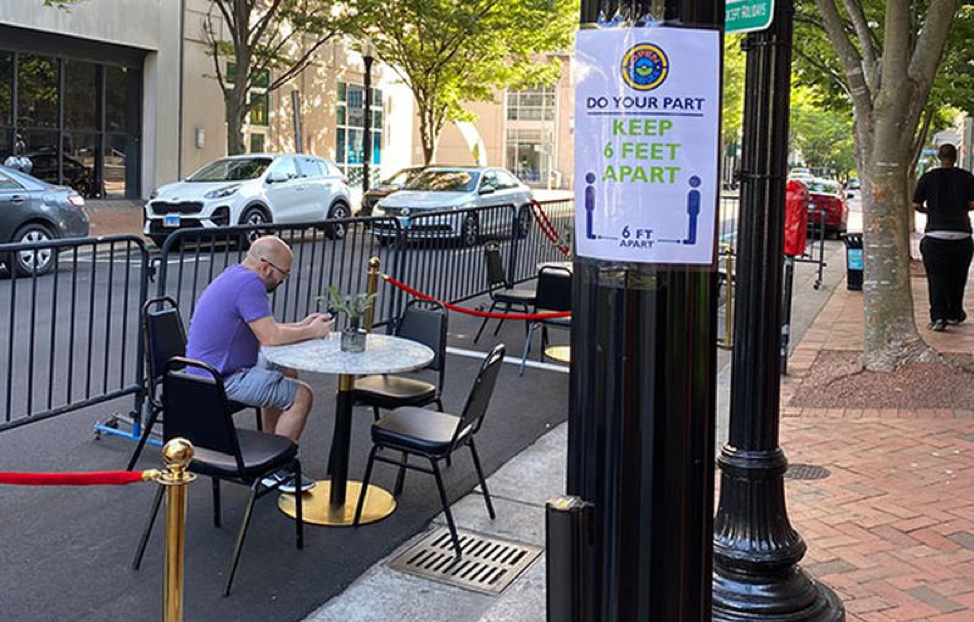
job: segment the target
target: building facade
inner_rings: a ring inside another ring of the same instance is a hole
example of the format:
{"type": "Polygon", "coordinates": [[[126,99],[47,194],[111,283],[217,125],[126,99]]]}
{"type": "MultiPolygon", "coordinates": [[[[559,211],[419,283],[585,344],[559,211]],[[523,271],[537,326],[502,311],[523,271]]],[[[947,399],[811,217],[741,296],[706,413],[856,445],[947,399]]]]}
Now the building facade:
{"type": "MultiPolygon", "coordinates": [[[[90,198],[146,198],[155,187],[185,177],[205,163],[227,154],[227,135],[223,97],[203,28],[209,18],[219,38],[229,38],[220,17],[208,0],[86,0],[67,11],[43,7],[41,0],[0,2],[0,163],[13,153],[29,157],[33,165],[32,174],[47,181],[73,186],[90,198]]],[[[306,152],[333,159],[357,188],[362,182],[363,139],[366,113],[372,120],[372,171],[375,178],[390,176],[401,168],[422,162],[422,151],[413,96],[394,71],[378,62],[373,65],[372,109],[365,111],[364,62],[350,41],[337,39],[319,49],[309,67],[287,83],[268,93],[272,75],[261,76],[248,96],[254,105],[244,125],[244,144],[249,152],[306,152]]],[[[478,118],[472,123],[446,125],[438,146],[436,163],[505,166],[534,187],[571,187],[573,100],[569,57],[557,57],[565,69],[562,80],[553,87],[497,94],[494,101],[471,104],[478,118]]],[[[220,71],[233,75],[234,67],[223,58],[220,71]]]]}

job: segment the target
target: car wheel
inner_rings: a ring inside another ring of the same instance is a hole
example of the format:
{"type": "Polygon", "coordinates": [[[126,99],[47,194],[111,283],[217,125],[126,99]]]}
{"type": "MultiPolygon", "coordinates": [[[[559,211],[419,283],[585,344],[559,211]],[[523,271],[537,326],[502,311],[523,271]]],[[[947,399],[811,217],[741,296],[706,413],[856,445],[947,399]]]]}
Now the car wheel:
{"type": "Polygon", "coordinates": [[[480,232],[479,221],[476,215],[468,213],[463,219],[461,229],[461,233],[460,238],[463,245],[468,247],[477,245],[480,238],[480,232]]]}
{"type": "MultiPolygon", "coordinates": [[[[340,222],[338,223],[330,224],[325,227],[325,233],[328,238],[333,239],[344,239],[348,231],[348,223],[340,222]]],[[[336,203],[330,210],[327,217],[328,220],[344,220],[351,217],[349,206],[343,203],[336,203]]]]}
{"type": "MultiPolygon", "coordinates": [[[[240,224],[247,226],[256,226],[270,224],[272,221],[270,216],[262,206],[252,206],[245,211],[241,218],[240,224]]],[[[249,248],[250,244],[258,238],[266,233],[256,228],[245,232],[242,234],[240,242],[245,249],[249,248]]]]}
{"type": "MultiPolygon", "coordinates": [[[[8,264],[8,268],[12,265],[18,276],[30,276],[34,274],[40,275],[48,273],[53,269],[55,249],[49,248],[43,248],[39,250],[23,250],[12,253],[8,264]]],[[[21,228],[15,233],[12,242],[17,244],[26,243],[45,243],[56,239],[48,228],[39,224],[30,224],[21,228]]]]}

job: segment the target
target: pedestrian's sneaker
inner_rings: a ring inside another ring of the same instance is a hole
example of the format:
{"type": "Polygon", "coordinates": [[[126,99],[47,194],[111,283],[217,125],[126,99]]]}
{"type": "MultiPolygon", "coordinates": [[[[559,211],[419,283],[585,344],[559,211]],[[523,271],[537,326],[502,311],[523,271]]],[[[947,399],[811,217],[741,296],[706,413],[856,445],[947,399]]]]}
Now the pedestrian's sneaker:
{"type": "Polygon", "coordinates": [[[945,332],[947,325],[947,321],[943,319],[938,319],[933,321],[930,327],[932,331],[937,332],[945,332]]]}
{"type": "Polygon", "coordinates": [[[946,320],[947,324],[952,325],[956,325],[964,322],[967,318],[967,313],[962,311],[958,318],[949,318],[946,320]]]}
{"type": "Polygon", "coordinates": [[[279,469],[279,470],[263,478],[261,482],[262,485],[267,488],[272,488],[293,477],[292,472],[288,469],[279,469]]]}
{"type": "MultiPolygon", "coordinates": [[[[293,473],[288,472],[288,479],[277,489],[280,491],[287,494],[294,494],[296,491],[295,478],[293,473]]],[[[303,475],[302,474],[300,487],[302,492],[306,492],[315,487],[316,482],[303,475]]]]}

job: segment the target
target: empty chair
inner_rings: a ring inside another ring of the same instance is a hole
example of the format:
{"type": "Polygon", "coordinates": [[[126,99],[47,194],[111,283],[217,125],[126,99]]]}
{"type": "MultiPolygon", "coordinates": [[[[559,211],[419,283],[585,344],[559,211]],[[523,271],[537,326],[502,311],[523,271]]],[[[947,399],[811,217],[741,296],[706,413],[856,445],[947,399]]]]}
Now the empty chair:
{"type": "MultiPolygon", "coordinates": [[[[572,287],[572,273],[569,269],[555,266],[545,266],[539,271],[537,291],[534,313],[542,313],[571,311],[572,287]]],[[[523,351],[519,374],[523,375],[532,337],[536,329],[541,329],[541,347],[540,360],[544,361],[548,336],[546,330],[550,327],[565,329],[571,329],[571,317],[536,320],[529,323],[523,351]]]]}
{"type": "MultiPolygon", "coordinates": [[[[494,312],[500,305],[504,306],[503,313],[509,313],[513,309],[527,313],[535,302],[536,293],[534,289],[517,289],[509,287],[498,243],[488,243],[485,248],[484,255],[485,259],[489,290],[488,294],[492,302],[489,311],[494,312]]],[[[478,341],[490,318],[484,318],[474,340],[474,344],[478,341]]],[[[500,319],[493,334],[497,335],[504,321],[500,319]]]]}
{"type": "Polygon", "coordinates": [[[424,344],[433,350],[434,358],[427,368],[438,373],[438,381],[436,385],[414,377],[391,375],[373,375],[360,378],[355,381],[354,397],[359,402],[373,407],[375,418],[379,418],[379,409],[392,409],[404,406],[424,406],[435,403],[440,411],[443,407],[441,397],[445,373],[448,321],[447,310],[438,303],[413,300],[407,304],[396,327],[397,336],[424,344]]]}
{"type": "MultiPolygon", "coordinates": [[[[301,466],[297,456],[298,446],[286,437],[235,427],[221,378],[215,369],[204,363],[176,356],[164,367],[163,394],[163,433],[166,441],[179,437],[189,440],[195,447],[195,455],[189,467],[190,472],[212,478],[214,524],[219,527],[221,523],[220,498],[220,480],[251,486],[251,495],[242,520],[226,579],[224,595],[229,595],[255,502],[259,498],[277,489],[284,482],[276,480],[270,485],[264,484],[264,478],[285,467],[293,468],[296,481],[301,481],[301,466]],[[204,375],[186,372],[184,368],[198,368],[204,375]]],[[[156,495],[132,567],[138,570],[160,505],[164,489],[161,485],[156,495]]],[[[303,546],[303,494],[296,496],[296,544],[300,550],[303,546]]]]}
{"type": "MultiPolygon", "coordinates": [[[[147,380],[147,406],[149,413],[140,438],[127,466],[128,471],[133,469],[151,434],[162,410],[162,404],[160,394],[163,372],[167,363],[171,358],[184,356],[186,348],[186,334],[177,303],[173,298],[166,296],[149,300],[143,305],[141,313],[141,325],[146,360],[147,380]]],[[[239,412],[247,407],[230,401],[231,412],[239,412]]],[[[260,410],[255,408],[257,430],[262,429],[260,410]]]]}
{"type": "Polygon", "coordinates": [[[443,482],[439,462],[450,457],[453,452],[463,446],[469,447],[490,518],[496,517],[473,439],[482,427],[505,353],[505,345],[499,344],[488,353],[479,371],[462,412],[459,416],[416,407],[403,407],[386,414],[373,424],[371,433],[373,442],[354,519],[355,526],[359,523],[375,461],[400,466],[400,474],[395,491],[396,496],[401,492],[403,468],[432,474],[435,478],[441,502],[458,558],[462,556],[462,551],[443,482]],[[382,454],[386,450],[420,457],[429,462],[430,468],[408,464],[404,456],[400,461],[382,454]]]}

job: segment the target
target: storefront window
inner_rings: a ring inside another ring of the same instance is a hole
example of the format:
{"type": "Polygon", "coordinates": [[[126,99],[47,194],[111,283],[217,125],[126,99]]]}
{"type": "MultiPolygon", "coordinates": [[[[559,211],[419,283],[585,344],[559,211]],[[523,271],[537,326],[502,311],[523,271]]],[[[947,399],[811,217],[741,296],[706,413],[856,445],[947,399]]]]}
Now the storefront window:
{"type": "MultiPolygon", "coordinates": [[[[364,158],[365,92],[364,86],[339,82],[338,102],[336,113],[336,162],[346,176],[354,183],[360,183],[364,158]]],[[[378,166],[381,162],[383,138],[383,95],[381,89],[372,89],[371,116],[372,152],[371,164],[376,165],[370,172],[378,179],[379,174],[378,166]]]]}
{"type": "Polygon", "coordinates": [[[64,124],[65,128],[96,130],[100,127],[99,113],[100,93],[98,73],[98,66],[90,63],[74,61],[65,61],[64,66],[65,77],[64,82],[64,124]]]}
{"type": "Polygon", "coordinates": [[[542,184],[547,183],[547,177],[551,168],[550,160],[554,151],[553,146],[552,133],[546,130],[520,129],[509,129],[507,133],[506,150],[506,167],[524,182],[534,184],[542,184]]]}
{"type": "Polygon", "coordinates": [[[554,90],[548,87],[533,88],[520,91],[511,91],[507,93],[506,104],[508,120],[517,121],[554,121],[556,110],[556,100],[554,90]]]}
{"type": "MultiPolygon", "coordinates": [[[[13,86],[14,64],[14,57],[12,53],[4,52],[0,51],[0,127],[9,127],[13,125],[13,86]]],[[[2,144],[2,138],[0,138],[0,144],[2,144]]]]}
{"type": "Polygon", "coordinates": [[[18,104],[18,125],[23,127],[44,128],[57,128],[59,119],[58,103],[59,81],[58,63],[56,59],[28,54],[20,54],[17,68],[18,104]]]}

